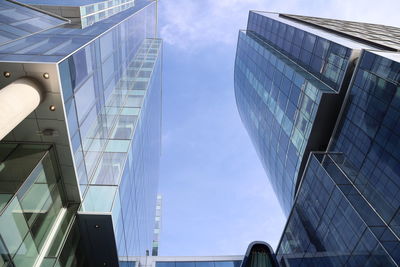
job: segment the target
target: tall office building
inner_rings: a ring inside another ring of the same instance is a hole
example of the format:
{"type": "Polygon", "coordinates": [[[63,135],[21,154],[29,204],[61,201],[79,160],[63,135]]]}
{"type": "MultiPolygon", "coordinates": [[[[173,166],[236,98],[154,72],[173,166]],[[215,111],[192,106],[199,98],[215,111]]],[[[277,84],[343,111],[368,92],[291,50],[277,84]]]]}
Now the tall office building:
{"type": "Polygon", "coordinates": [[[0,240],[0,266],[118,266],[119,258],[141,255],[152,249],[160,150],[162,41],[157,38],[157,1],[147,0],[87,0],[83,1],[35,0],[24,0],[20,2],[0,0],[0,136],[0,240]]]}
{"type": "Polygon", "coordinates": [[[162,220],[162,196],[163,195],[159,194],[157,196],[156,208],[155,219],[155,223],[153,235],[153,242],[151,255],[154,256],[158,256],[159,250],[160,235],[162,220]]]}
{"type": "Polygon", "coordinates": [[[400,266],[399,218],[400,160],[400,29],[387,26],[291,15],[252,11],[249,15],[247,30],[239,33],[235,67],[235,94],[240,115],[261,160],[281,205],[288,218],[277,252],[277,257],[281,266],[400,266]]]}

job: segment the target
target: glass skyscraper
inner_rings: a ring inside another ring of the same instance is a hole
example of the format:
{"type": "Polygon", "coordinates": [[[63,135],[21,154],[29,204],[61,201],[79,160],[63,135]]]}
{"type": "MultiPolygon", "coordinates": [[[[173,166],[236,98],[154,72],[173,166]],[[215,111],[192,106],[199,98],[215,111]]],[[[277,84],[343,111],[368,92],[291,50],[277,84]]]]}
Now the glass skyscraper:
{"type": "Polygon", "coordinates": [[[239,33],[235,67],[235,94],[239,112],[288,220],[277,250],[278,262],[283,266],[396,266],[400,264],[399,229],[398,225],[400,177],[400,52],[400,29],[388,26],[265,12],[250,11],[247,30],[239,33]]]}
{"type": "MultiPolygon", "coordinates": [[[[9,88],[35,87],[39,93],[39,103],[0,142],[0,236],[1,266],[118,266],[118,261],[129,256],[145,255],[152,247],[157,195],[161,132],[162,56],[162,42],[157,36],[157,1],[147,0],[117,0],[57,1],[23,0],[19,2],[0,0],[0,86],[4,92],[12,92],[6,97],[0,93],[0,101],[13,102],[17,113],[22,104],[9,88]]],[[[23,101],[32,99],[29,94],[23,101]]]]}

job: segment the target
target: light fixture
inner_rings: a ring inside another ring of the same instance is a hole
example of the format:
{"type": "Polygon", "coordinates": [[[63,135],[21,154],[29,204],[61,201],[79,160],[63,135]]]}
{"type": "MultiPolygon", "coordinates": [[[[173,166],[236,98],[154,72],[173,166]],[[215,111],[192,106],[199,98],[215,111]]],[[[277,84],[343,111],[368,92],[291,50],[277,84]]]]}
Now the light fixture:
{"type": "Polygon", "coordinates": [[[49,108],[50,111],[55,111],[56,109],[55,105],[50,105],[49,108]]]}
{"type": "Polygon", "coordinates": [[[42,130],[41,133],[43,136],[57,136],[58,134],[58,132],[56,130],[49,128],[42,130]]]}
{"type": "Polygon", "coordinates": [[[3,74],[5,78],[9,78],[11,75],[11,73],[7,71],[3,73],[3,74]]]}
{"type": "Polygon", "coordinates": [[[43,76],[45,79],[49,79],[49,77],[50,77],[48,73],[44,73],[43,76]]]}

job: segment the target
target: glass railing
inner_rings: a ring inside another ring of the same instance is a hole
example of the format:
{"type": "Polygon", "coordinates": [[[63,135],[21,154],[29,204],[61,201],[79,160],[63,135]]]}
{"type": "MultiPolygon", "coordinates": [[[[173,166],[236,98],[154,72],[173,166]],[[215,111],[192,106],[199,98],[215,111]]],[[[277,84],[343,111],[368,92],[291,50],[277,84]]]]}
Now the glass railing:
{"type": "Polygon", "coordinates": [[[76,224],[75,219],[75,215],[79,205],[75,204],[69,206],[63,219],[57,230],[55,235],[51,242],[50,248],[47,252],[41,263],[40,267],[49,267],[58,266],[69,267],[75,266],[76,261],[79,260],[76,255],[78,245],[79,241],[79,235],[76,224]]]}
{"type": "Polygon", "coordinates": [[[2,209],[0,215],[0,231],[2,255],[6,255],[4,263],[12,262],[16,266],[33,266],[42,250],[52,228],[63,207],[60,193],[59,176],[58,170],[54,162],[53,153],[50,145],[5,144],[0,144],[1,156],[0,184],[2,200],[1,205],[2,209]]]}

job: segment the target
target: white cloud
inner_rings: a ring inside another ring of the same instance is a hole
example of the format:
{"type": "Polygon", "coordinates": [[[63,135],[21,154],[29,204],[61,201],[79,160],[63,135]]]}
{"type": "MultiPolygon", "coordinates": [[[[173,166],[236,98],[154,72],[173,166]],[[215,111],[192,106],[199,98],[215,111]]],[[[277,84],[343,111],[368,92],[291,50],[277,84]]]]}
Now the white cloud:
{"type": "MultiPolygon", "coordinates": [[[[400,26],[400,22],[398,19],[398,10],[400,10],[400,1],[394,0],[381,0],[377,1],[373,0],[350,0],[346,1],[340,0],[331,0],[327,2],[326,9],[323,11],[326,16],[333,18],[349,20],[356,21],[389,25],[400,26]]],[[[316,16],[319,14],[313,14],[316,16]]]]}
{"type": "Polygon", "coordinates": [[[160,32],[164,41],[178,48],[191,51],[206,47],[211,47],[217,45],[234,45],[236,42],[238,30],[246,27],[247,22],[248,10],[261,10],[326,17],[394,25],[399,27],[400,23],[397,18],[397,12],[400,8],[400,2],[393,0],[382,0],[378,2],[374,0],[290,0],[282,1],[250,0],[164,0],[160,2],[161,27],[160,32]]]}
{"type": "Polygon", "coordinates": [[[233,95],[221,93],[232,89],[229,83],[219,84],[216,76],[233,75],[224,68],[228,59],[213,47],[234,50],[239,29],[246,27],[248,10],[262,10],[386,24],[399,25],[397,12],[400,8],[400,1],[396,0],[248,0],[160,0],[160,17],[161,35],[166,43],[173,45],[168,51],[170,60],[176,54],[183,54],[201,49],[202,51],[193,57],[182,55],[193,61],[165,60],[165,64],[173,66],[184,64],[176,69],[164,69],[165,77],[169,76],[172,86],[165,88],[165,95],[170,94],[169,106],[177,111],[170,115],[169,124],[173,120],[180,121],[166,127],[163,133],[163,192],[170,192],[165,195],[165,212],[162,242],[162,251],[172,255],[243,253],[249,242],[256,239],[265,239],[275,247],[279,239],[284,220],[271,188],[266,183],[266,177],[253,150],[247,148],[251,146],[248,136],[238,130],[235,123],[241,123],[229,105],[234,105],[233,95]],[[216,59],[213,68],[222,70],[213,76],[211,72],[202,73],[204,69],[198,67],[196,61],[202,61],[205,53],[216,59]],[[179,101],[190,103],[190,107],[179,104],[179,101]],[[190,69],[194,74],[187,72],[182,73],[182,69],[190,69]],[[199,78],[205,75],[209,78],[203,80],[199,78]],[[190,243],[197,246],[186,246],[190,243]]]}
{"type": "Polygon", "coordinates": [[[201,47],[222,44],[226,44],[231,45],[235,43],[237,38],[237,33],[240,28],[245,28],[247,21],[248,10],[266,8],[265,0],[205,0],[201,1],[181,0],[175,0],[171,1],[165,0],[160,2],[161,24],[161,36],[165,42],[176,46],[180,48],[195,50],[201,47]]]}

